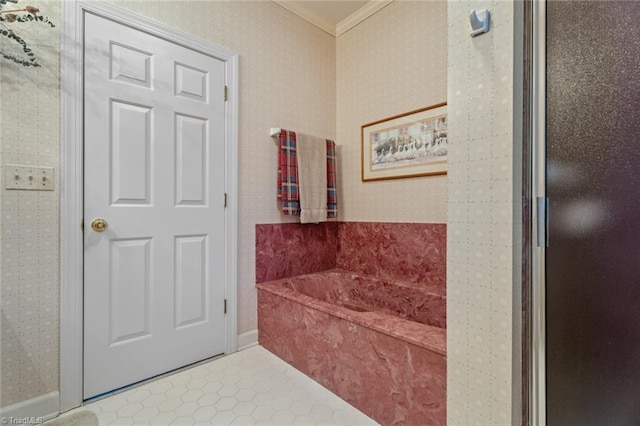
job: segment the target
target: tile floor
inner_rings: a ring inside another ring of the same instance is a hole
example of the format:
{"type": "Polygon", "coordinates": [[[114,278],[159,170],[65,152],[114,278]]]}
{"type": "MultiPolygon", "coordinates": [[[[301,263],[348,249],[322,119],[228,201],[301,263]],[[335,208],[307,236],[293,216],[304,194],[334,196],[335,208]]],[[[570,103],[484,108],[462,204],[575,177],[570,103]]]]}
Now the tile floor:
{"type": "Polygon", "coordinates": [[[98,416],[100,426],[107,425],[292,425],[376,425],[377,423],[346,402],[258,345],[240,352],[223,357],[94,402],[64,414],[60,419],[79,411],[90,410],[98,416]]]}

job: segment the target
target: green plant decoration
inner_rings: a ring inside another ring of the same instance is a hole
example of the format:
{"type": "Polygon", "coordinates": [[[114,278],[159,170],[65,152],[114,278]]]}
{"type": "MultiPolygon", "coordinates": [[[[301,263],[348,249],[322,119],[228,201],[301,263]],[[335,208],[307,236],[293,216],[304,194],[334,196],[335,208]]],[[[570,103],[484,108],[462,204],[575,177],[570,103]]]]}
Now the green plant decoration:
{"type": "Polygon", "coordinates": [[[0,0],[0,36],[6,37],[10,40],[20,45],[24,54],[21,58],[4,52],[0,52],[3,58],[9,60],[26,67],[40,67],[38,60],[34,53],[29,47],[26,41],[15,32],[11,27],[23,23],[35,22],[48,24],[51,28],[55,27],[54,23],[50,21],[48,17],[39,14],[39,9],[35,7],[29,6],[22,8],[6,10],[7,2],[16,4],[19,0],[0,0]]]}

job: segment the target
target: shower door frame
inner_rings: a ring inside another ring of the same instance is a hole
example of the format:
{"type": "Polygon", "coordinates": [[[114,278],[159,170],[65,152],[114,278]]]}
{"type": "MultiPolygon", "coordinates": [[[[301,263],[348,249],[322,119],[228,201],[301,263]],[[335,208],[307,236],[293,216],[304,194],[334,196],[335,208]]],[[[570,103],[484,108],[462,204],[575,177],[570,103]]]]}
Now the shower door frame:
{"type": "Polygon", "coordinates": [[[523,176],[530,181],[523,186],[523,195],[529,202],[529,207],[523,214],[525,225],[524,234],[530,237],[528,243],[523,244],[524,259],[529,259],[529,266],[523,269],[526,286],[524,290],[523,307],[524,311],[523,332],[530,337],[524,340],[523,362],[528,366],[525,379],[529,383],[523,391],[529,393],[524,403],[528,405],[528,412],[523,413],[523,421],[529,424],[542,426],[546,425],[546,363],[545,262],[546,247],[548,243],[548,217],[546,195],[546,0],[534,0],[530,2],[530,10],[525,19],[530,20],[524,27],[528,29],[525,40],[528,36],[529,55],[524,59],[529,61],[528,70],[529,99],[525,101],[525,118],[529,123],[525,140],[530,140],[529,149],[524,150],[523,176]]]}

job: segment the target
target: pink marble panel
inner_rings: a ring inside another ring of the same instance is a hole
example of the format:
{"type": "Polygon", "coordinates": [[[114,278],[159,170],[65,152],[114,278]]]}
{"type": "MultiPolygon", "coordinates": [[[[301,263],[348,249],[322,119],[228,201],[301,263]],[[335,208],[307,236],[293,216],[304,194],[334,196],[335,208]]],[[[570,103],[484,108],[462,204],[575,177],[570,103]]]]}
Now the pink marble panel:
{"type": "Polygon", "coordinates": [[[337,268],[379,278],[385,280],[400,281],[419,286],[437,287],[444,296],[446,289],[446,224],[405,223],[351,222],[341,222],[339,226],[337,268]]]}
{"type": "Polygon", "coordinates": [[[274,286],[281,286],[318,300],[359,312],[379,312],[416,322],[446,329],[446,301],[444,296],[430,292],[428,288],[419,287],[398,282],[381,280],[373,277],[365,277],[351,272],[339,270],[333,270],[324,272],[304,275],[278,281],[274,286]]]}
{"type": "MultiPolygon", "coordinates": [[[[369,328],[366,318],[375,313],[360,313],[333,305],[334,313],[329,313],[329,304],[285,288],[275,293],[273,283],[258,284],[258,317],[259,341],[262,346],[302,371],[383,425],[444,425],[446,421],[446,356],[440,351],[431,350],[375,329],[375,320],[369,328]],[[348,320],[360,315],[360,320],[356,322],[348,320]],[[291,292],[285,297],[281,291],[291,292]]],[[[399,321],[429,330],[433,342],[440,340],[444,346],[445,330],[396,318],[392,321],[399,321]]]]}
{"type": "MultiPolygon", "coordinates": [[[[398,316],[376,311],[364,311],[347,306],[341,305],[296,291],[291,289],[306,276],[301,276],[290,279],[285,279],[257,284],[258,288],[279,296],[344,319],[351,322],[359,324],[377,331],[444,355],[446,354],[446,329],[423,324],[405,319],[398,316]]],[[[317,274],[329,276],[331,271],[317,274]]],[[[327,286],[331,286],[331,282],[327,282],[327,286]]]]}
{"type": "Polygon", "coordinates": [[[320,224],[297,224],[293,223],[273,224],[256,224],[256,279],[257,283],[309,273],[332,269],[336,267],[337,235],[337,222],[328,222],[320,224]]]}

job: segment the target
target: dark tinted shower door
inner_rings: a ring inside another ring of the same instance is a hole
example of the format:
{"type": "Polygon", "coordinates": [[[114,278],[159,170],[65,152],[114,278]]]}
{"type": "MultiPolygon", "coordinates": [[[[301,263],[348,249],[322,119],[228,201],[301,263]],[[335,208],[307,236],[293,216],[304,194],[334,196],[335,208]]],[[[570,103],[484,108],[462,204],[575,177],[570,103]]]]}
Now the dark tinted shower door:
{"type": "Polygon", "coordinates": [[[550,199],[549,246],[546,253],[547,425],[640,425],[640,3],[635,1],[547,1],[547,193],[550,199]]]}

